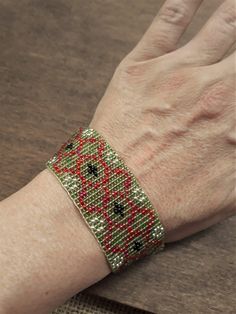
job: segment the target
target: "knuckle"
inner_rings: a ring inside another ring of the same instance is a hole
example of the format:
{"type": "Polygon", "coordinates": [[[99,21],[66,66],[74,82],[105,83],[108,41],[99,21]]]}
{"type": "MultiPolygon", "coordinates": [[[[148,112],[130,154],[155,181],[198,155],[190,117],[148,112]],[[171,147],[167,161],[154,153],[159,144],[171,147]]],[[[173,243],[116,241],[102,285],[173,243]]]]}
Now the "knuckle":
{"type": "Polygon", "coordinates": [[[236,14],[235,5],[234,1],[230,1],[232,2],[227,6],[226,7],[221,13],[222,18],[224,22],[228,27],[234,29],[232,30],[236,30],[236,14]]]}
{"type": "Polygon", "coordinates": [[[149,78],[149,74],[152,68],[149,64],[148,62],[142,62],[142,63],[131,61],[123,60],[120,64],[116,70],[115,75],[119,78],[125,82],[127,82],[127,81],[131,83],[133,82],[140,83],[146,80],[148,76],[149,78]]]}
{"type": "Polygon", "coordinates": [[[206,88],[206,89],[203,93],[198,102],[199,107],[198,118],[202,118],[211,119],[217,118],[223,114],[225,110],[226,102],[228,91],[228,86],[222,81],[218,81],[220,82],[215,83],[211,86],[206,88]]]}
{"type": "Polygon", "coordinates": [[[185,24],[186,20],[188,19],[186,7],[184,4],[185,3],[179,3],[182,1],[176,1],[171,4],[165,5],[160,12],[158,18],[169,24],[171,24],[180,25],[185,24]]]}
{"type": "Polygon", "coordinates": [[[142,64],[134,63],[135,64],[130,64],[126,66],[124,70],[125,74],[126,74],[130,77],[136,78],[141,76],[145,74],[146,69],[145,68],[142,64]]]}
{"type": "Polygon", "coordinates": [[[162,88],[164,88],[166,90],[172,91],[176,90],[180,88],[187,83],[190,77],[189,76],[189,72],[184,69],[176,69],[178,70],[174,70],[168,75],[167,75],[163,81],[163,85],[162,88]]]}
{"type": "Polygon", "coordinates": [[[171,69],[168,70],[168,73],[160,73],[158,83],[155,79],[155,90],[159,93],[163,94],[164,93],[175,93],[179,91],[181,89],[185,89],[187,85],[188,86],[191,81],[196,81],[196,77],[195,73],[191,68],[191,73],[188,68],[182,68],[180,69],[178,68],[173,70],[171,69]]]}

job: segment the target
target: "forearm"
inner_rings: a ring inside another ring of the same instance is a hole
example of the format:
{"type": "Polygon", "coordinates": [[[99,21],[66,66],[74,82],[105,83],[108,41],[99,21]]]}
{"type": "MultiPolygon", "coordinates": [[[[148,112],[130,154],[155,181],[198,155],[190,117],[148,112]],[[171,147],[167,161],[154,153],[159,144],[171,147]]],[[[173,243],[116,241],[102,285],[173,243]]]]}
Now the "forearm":
{"type": "Polygon", "coordinates": [[[18,192],[0,203],[0,245],[1,249],[0,256],[1,281],[0,300],[0,313],[46,313],[76,293],[105,277],[110,271],[104,256],[96,240],[89,230],[82,217],[56,179],[49,171],[45,170],[41,173],[30,183],[18,192]]]}

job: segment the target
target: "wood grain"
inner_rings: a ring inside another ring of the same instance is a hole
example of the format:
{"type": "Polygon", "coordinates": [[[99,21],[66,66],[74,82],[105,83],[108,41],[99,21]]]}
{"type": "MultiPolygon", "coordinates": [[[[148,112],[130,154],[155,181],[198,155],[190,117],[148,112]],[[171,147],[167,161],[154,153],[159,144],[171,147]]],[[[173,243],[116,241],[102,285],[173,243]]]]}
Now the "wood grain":
{"type": "MultiPolygon", "coordinates": [[[[0,5],[0,184],[0,198],[2,199],[20,188],[45,167],[44,163],[75,128],[88,124],[116,66],[135,44],[151,21],[163,1],[146,0],[102,0],[87,1],[79,0],[23,0],[19,1],[1,0],[0,5]]],[[[235,284],[236,276],[236,258],[235,241],[236,219],[232,218],[224,222],[177,244],[169,245],[164,252],[156,256],[144,259],[118,275],[113,275],[87,290],[88,292],[157,313],[202,313],[234,313],[236,306],[235,284]]],[[[197,31],[220,1],[206,1],[182,41],[183,44],[197,31]]]]}

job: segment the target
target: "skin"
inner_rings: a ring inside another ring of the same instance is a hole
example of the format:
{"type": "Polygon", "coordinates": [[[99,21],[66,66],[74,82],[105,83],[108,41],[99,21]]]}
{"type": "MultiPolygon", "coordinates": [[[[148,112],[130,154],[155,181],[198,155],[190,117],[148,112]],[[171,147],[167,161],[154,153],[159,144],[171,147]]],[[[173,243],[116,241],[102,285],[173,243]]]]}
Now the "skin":
{"type": "MultiPolygon", "coordinates": [[[[158,212],[166,231],[166,241],[170,242],[179,240],[216,223],[236,213],[236,201],[235,180],[236,176],[235,157],[236,136],[235,99],[235,52],[225,57],[236,39],[236,1],[232,0],[223,1],[221,5],[198,34],[186,45],[177,49],[178,42],[202,1],[198,0],[167,0],[148,30],[137,45],[118,66],[104,96],[100,102],[90,125],[102,134],[121,156],[137,178],[158,212]]],[[[99,246],[65,192],[52,174],[45,170],[24,188],[0,203],[0,255],[1,275],[0,314],[17,313],[48,313],[71,296],[108,275],[110,271],[99,246]]]]}

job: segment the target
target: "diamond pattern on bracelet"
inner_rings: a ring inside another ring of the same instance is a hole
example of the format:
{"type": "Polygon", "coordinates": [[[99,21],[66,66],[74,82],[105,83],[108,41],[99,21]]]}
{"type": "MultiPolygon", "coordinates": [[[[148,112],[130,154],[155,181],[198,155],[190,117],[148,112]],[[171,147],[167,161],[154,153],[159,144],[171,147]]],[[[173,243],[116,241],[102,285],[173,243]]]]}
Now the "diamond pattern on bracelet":
{"type": "Polygon", "coordinates": [[[158,217],[157,211],[153,207],[151,203],[135,177],[115,151],[97,131],[93,129],[84,129],[80,128],[59,150],[47,163],[47,167],[54,173],[82,215],[85,221],[97,240],[107,259],[112,271],[115,272],[130,264],[132,262],[144,256],[159,252],[164,247],[164,229],[158,217]]]}

